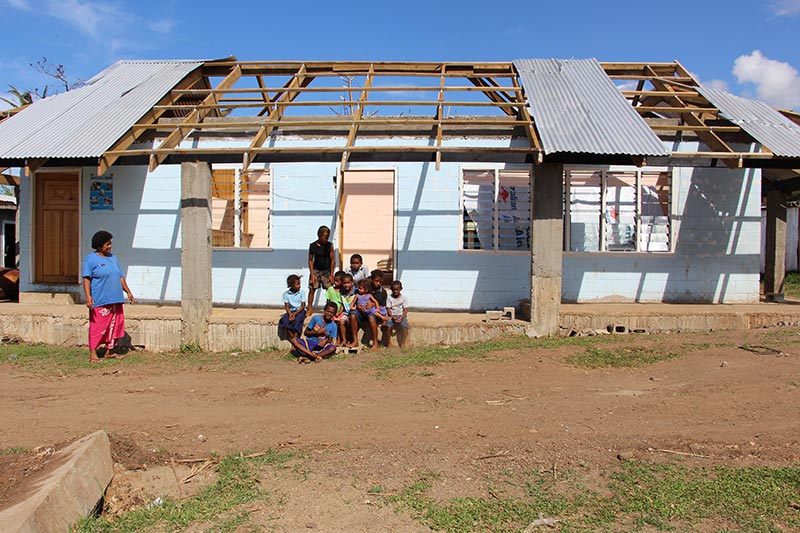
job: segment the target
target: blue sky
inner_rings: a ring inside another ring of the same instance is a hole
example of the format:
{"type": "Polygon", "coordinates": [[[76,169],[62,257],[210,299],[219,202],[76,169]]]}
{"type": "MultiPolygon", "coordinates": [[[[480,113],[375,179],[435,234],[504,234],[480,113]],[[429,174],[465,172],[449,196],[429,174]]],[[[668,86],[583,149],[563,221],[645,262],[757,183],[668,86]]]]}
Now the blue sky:
{"type": "Polygon", "coordinates": [[[800,109],[800,45],[797,28],[800,18],[800,0],[705,0],[657,2],[549,0],[460,1],[408,0],[403,2],[319,1],[271,2],[264,1],[220,2],[61,0],[0,0],[3,16],[3,40],[0,46],[0,97],[10,84],[22,90],[57,86],[28,65],[43,57],[64,66],[70,79],[87,79],[119,59],[213,59],[233,55],[242,60],[506,61],[518,58],[596,58],[601,61],[679,61],[704,83],[767,102],[777,107],[800,109]]]}

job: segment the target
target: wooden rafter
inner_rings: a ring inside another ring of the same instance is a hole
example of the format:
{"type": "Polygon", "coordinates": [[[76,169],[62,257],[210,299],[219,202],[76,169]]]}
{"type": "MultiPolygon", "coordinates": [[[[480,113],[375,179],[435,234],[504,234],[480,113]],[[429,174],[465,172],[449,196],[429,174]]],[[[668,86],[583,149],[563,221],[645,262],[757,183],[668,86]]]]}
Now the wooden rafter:
{"type": "MultiPolygon", "coordinates": [[[[538,135],[535,129],[535,125],[533,120],[529,113],[527,105],[524,104],[519,106],[519,119],[527,123],[525,130],[530,146],[537,150],[538,154],[536,162],[541,164],[543,161],[543,152],[538,135]]],[[[519,102],[525,102],[522,88],[519,84],[518,80],[514,78],[514,83],[517,88],[516,94],[519,102]]]]}
{"type": "Polygon", "coordinates": [[[301,64],[287,85],[285,90],[279,95],[276,95],[274,108],[269,114],[267,118],[267,122],[262,125],[250,144],[243,156],[243,172],[247,171],[252,160],[250,153],[262,146],[273,130],[277,127],[277,123],[282,116],[285,108],[282,104],[294,100],[299,94],[299,92],[291,90],[306,87],[315,78],[306,76],[306,69],[305,65],[301,64]]]}
{"type": "Polygon", "coordinates": [[[442,71],[440,79],[440,87],[437,100],[437,104],[436,117],[437,121],[436,130],[436,155],[435,168],[438,172],[441,167],[441,150],[443,131],[443,127],[442,123],[443,119],[445,86],[446,80],[446,65],[442,65],[442,71]]]}
{"type": "MultiPolygon", "coordinates": [[[[713,151],[728,153],[735,153],[719,136],[716,132],[707,129],[706,124],[694,113],[704,113],[708,111],[706,108],[700,109],[693,108],[689,106],[678,96],[664,97],[676,109],[675,112],[679,113],[682,119],[687,125],[697,127],[695,134],[713,151]]],[[[650,81],[658,91],[668,91],[673,90],[673,86],[658,80],[654,79],[650,81]]],[[[736,168],[742,165],[740,160],[725,159],[725,164],[730,168],[736,168]]]]}
{"type": "MultiPolygon", "coordinates": [[[[123,151],[136,142],[147,130],[131,128],[101,157],[98,166],[98,175],[104,175],[117,159],[119,156],[108,156],[109,152],[123,151]]],[[[152,108],[143,116],[136,123],[156,124],[161,116],[176,103],[180,96],[173,90],[161,99],[156,106],[152,108]]],[[[190,88],[203,78],[202,69],[196,69],[174,87],[179,90],[190,88]]]]}
{"type": "MultiPolygon", "coordinates": [[[[369,92],[367,90],[361,92],[357,105],[352,112],[352,124],[350,129],[341,161],[340,167],[342,174],[345,170],[348,162],[349,150],[353,147],[359,126],[359,122],[362,118],[365,105],[369,92]]],[[[371,67],[368,73],[364,86],[365,89],[369,89],[373,82],[374,69],[371,67]]]]}
{"type": "MultiPolygon", "coordinates": [[[[203,108],[195,107],[184,120],[184,124],[198,123],[211,113],[214,108],[208,106],[213,103],[218,103],[218,92],[223,91],[231,87],[238,81],[242,74],[242,68],[237,64],[222,81],[216,87],[217,91],[211,92],[202,102],[203,108]]],[[[166,149],[173,148],[179,145],[192,130],[192,127],[181,125],[172,132],[159,146],[160,149],[166,149]]],[[[151,172],[161,164],[166,157],[155,153],[151,156],[149,168],[151,172]]]]}
{"type": "Polygon", "coordinates": [[[256,78],[258,85],[261,90],[261,98],[265,104],[256,116],[262,116],[267,113],[271,112],[273,103],[269,95],[269,91],[265,90],[265,86],[263,76],[257,74],[256,78]]]}
{"type": "MultiPolygon", "coordinates": [[[[514,99],[506,92],[505,88],[501,90],[488,91],[486,90],[483,91],[489,99],[498,104],[506,104],[512,101],[514,99]]],[[[477,87],[484,89],[498,89],[499,85],[494,80],[490,78],[485,79],[483,78],[470,77],[469,80],[477,87]]],[[[505,106],[500,106],[501,110],[510,116],[515,116],[518,114],[518,110],[509,108],[505,106]]]]}

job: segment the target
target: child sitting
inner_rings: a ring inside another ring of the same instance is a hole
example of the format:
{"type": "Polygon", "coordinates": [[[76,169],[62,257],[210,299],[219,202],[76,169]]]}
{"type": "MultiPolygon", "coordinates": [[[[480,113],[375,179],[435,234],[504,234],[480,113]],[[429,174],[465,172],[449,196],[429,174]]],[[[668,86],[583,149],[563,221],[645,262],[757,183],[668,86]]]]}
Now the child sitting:
{"type": "MultiPolygon", "coordinates": [[[[387,306],[391,319],[387,322],[387,326],[397,335],[398,344],[401,348],[405,346],[409,325],[407,320],[408,308],[408,302],[405,296],[401,294],[403,286],[399,280],[395,280],[390,284],[391,294],[388,298],[387,306]]],[[[390,346],[390,336],[386,335],[386,346],[390,346]]]]}
{"type": "Polygon", "coordinates": [[[357,347],[357,322],[353,312],[355,308],[356,293],[354,287],[353,277],[350,273],[345,273],[342,278],[342,283],[340,291],[340,303],[342,307],[338,320],[339,328],[339,337],[340,343],[350,347],[357,347]],[[349,336],[351,340],[348,343],[347,339],[349,336]]]}
{"type": "Polygon", "coordinates": [[[368,316],[373,316],[377,313],[384,320],[388,319],[386,308],[378,305],[377,301],[371,292],[372,288],[372,283],[371,279],[363,279],[358,284],[358,293],[356,299],[356,308],[368,316]]]}
{"type": "Polygon", "coordinates": [[[327,289],[325,295],[326,301],[335,303],[336,305],[335,319],[337,320],[340,316],[342,307],[341,304],[341,289],[345,273],[342,271],[338,271],[334,274],[333,281],[333,285],[327,289]]]}
{"type": "Polygon", "coordinates": [[[299,363],[319,362],[324,358],[333,355],[337,349],[334,340],[338,335],[336,322],[332,319],[337,308],[336,304],[332,302],[326,302],[322,316],[314,315],[309,322],[305,332],[305,338],[293,337],[289,339],[297,354],[299,363]]]}
{"type": "Polygon", "coordinates": [[[287,285],[288,289],[283,294],[281,299],[284,304],[286,312],[280,319],[278,327],[287,331],[290,338],[297,338],[302,332],[303,326],[306,316],[305,305],[306,307],[306,295],[305,291],[301,289],[301,281],[298,275],[293,274],[287,277],[287,285]]]}
{"type": "Polygon", "coordinates": [[[345,270],[345,271],[353,276],[354,282],[358,285],[362,279],[368,279],[370,276],[369,268],[363,264],[363,260],[361,255],[356,253],[351,256],[350,261],[350,268],[345,270]]]}

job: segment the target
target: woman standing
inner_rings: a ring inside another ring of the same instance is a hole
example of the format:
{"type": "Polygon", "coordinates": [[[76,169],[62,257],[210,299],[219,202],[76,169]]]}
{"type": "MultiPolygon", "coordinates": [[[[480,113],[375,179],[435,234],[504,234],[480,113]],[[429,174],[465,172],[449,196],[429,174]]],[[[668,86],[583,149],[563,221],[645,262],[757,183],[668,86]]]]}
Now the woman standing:
{"type": "Polygon", "coordinates": [[[135,300],[127,284],[122,270],[116,258],[112,253],[112,235],[108,232],[100,230],[93,235],[91,245],[95,251],[86,256],[82,266],[83,286],[87,306],[90,310],[89,333],[90,362],[97,363],[102,361],[97,354],[97,347],[102,344],[106,345],[106,358],[122,358],[111,353],[117,340],[124,336],[123,290],[132,304],[135,300]]]}

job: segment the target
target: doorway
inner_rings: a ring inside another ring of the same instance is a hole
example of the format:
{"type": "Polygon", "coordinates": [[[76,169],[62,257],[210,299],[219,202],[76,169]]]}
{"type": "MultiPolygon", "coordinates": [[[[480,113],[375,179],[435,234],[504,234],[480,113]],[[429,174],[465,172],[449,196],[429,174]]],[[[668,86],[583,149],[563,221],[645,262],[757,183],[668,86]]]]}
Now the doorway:
{"type": "Polygon", "coordinates": [[[3,237],[3,255],[2,266],[6,268],[16,268],[16,224],[12,222],[4,222],[2,235],[3,237]]]}
{"type": "Polygon", "coordinates": [[[63,172],[40,172],[35,175],[34,185],[35,189],[34,250],[34,281],[48,283],[79,283],[80,251],[79,234],[80,172],[63,172]]]}
{"type": "Polygon", "coordinates": [[[349,266],[350,256],[355,253],[361,254],[365,265],[372,269],[378,268],[384,271],[384,280],[393,279],[395,252],[395,172],[391,170],[347,170],[342,175],[342,206],[340,222],[341,226],[340,238],[341,262],[344,267],[349,266]]]}

